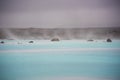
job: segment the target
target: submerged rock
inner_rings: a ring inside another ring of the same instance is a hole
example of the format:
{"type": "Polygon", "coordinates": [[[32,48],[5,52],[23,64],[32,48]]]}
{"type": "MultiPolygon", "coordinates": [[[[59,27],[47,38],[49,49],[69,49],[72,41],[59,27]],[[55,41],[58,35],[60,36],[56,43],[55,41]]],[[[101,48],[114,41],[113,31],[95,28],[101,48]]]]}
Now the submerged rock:
{"type": "Polygon", "coordinates": [[[112,42],[112,40],[108,38],[106,41],[108,42],[112,42]]]}
{"type": "Polygon", "coordinates": [[[33,43],[33,41],[29,41],[29,43],[33,43]]]}
{"type": "Polygon", "coordinates": [[[60,39],[58,38],[55,38],[51,39],[51,41],[60,41],[60,39]]]}
{"type": "Polygon", "coordinates": [[[91,42],[95,40],[92,39],[88,39],[90,40],[86,40],[91,42]]]}

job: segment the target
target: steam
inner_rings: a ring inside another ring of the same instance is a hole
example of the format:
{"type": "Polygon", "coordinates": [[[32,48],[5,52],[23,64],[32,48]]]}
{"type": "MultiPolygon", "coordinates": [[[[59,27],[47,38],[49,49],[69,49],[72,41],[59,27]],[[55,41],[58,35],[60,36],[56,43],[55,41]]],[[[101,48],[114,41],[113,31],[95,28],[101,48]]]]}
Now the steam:
{"type": "Polygon", "coordinates": [[[17,40],[18,39],[10,30],[5,28],[6,29],[2,29],[4,36],[5,34],[6,39],[12,39],[17,40]]]}
{"type": "Polygon", "coordinates": [[[4,34],[4,38],[7,39],[11,39],[18,40],[16,39],[27,40],[50,40],[54,38],[59,38],[61,40],[72,40],[76,39],[79,40],[83,39],[81,40],[96,39],[104,39],[109,38],[120,39],[120,33],[119,28],[99,28],[101,29],[97,28],[93,29],[95,28],[60,28],[62,29],[56,28],[51,29],[49,28],[43,28],[45,29],[41,28],[20,28],[10,29],[4,28],[6,29],[2,29],[2,34],[4,34]]]}

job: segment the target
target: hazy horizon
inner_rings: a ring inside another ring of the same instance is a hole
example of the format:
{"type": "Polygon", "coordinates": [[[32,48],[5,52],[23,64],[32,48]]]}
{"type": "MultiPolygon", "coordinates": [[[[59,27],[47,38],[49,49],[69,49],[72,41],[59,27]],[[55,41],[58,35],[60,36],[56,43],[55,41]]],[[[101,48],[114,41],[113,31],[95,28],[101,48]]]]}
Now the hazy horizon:
{"type": "Polygon", "coordinates": [[[120,1],[118,0],[1,0],[0,3],[0,28],[12,28],[10,27],[19,28],[41,28],[79,28],[96,27],[120,27],[120,10],[119,12],[120,6],[120,1]]]}

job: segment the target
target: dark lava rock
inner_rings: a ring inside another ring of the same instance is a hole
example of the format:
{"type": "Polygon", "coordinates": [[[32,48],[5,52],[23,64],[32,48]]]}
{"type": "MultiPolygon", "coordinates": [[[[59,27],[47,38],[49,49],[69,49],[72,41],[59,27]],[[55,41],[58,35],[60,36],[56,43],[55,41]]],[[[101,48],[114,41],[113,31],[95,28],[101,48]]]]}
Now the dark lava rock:
{"type": "Polygon", "coordinates": [[[29,43],[33,43],[33,41],[29,41],[29,43]]]}
{"type": "Polygon", "coordinates": [[[87,40],[91,42],[93,41],[95,41],[91,39],[87,40]]]}
{"type": "Polygon", "coordinates": [[[108,38],[107,41],[108,42],[112,42],[112,40],[108,38]]]}
{"type": "Polygon", "coordinates": [[[52,39],[50,40],[52,41],[60,41],[59,38],[54,38],[52,39]]]}
{"type": "Polygon", "coordinates": [[[0,43],[3,44],[4,44],[4,41],[1,41],[0,43]]]}

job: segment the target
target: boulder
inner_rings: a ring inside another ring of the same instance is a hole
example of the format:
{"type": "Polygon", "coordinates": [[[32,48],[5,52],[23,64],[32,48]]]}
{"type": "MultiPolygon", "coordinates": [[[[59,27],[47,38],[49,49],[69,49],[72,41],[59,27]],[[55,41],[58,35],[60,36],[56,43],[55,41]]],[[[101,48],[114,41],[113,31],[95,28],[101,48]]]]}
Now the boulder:
{"type": "Polygon", "coordinates": [[[51,41],[60,41],[60,39],[58,38],[55,38],[51,39],[51,41]]]}
{"type": "Polygon", "coordinates": [[[4,41],[1,41],[0,43],[3,44],[4,44],[4,41]]]}
{"type": "Polygon", "coordinates": [[[88,39],[90,40],[86,40],[90,42],[95,41],[92,39],[88,39]]]}
{"type": "Polygon", "coordinates": [[[108,38],[106,41],[108,42],[112,42],[112,40],[108,38]]]}
{"type": "Polygon", "coordinates": [[[33,41],[29,41],[29,43],[33,43],[33,41]]]}

